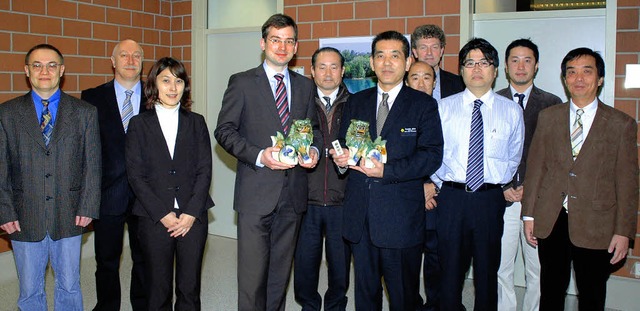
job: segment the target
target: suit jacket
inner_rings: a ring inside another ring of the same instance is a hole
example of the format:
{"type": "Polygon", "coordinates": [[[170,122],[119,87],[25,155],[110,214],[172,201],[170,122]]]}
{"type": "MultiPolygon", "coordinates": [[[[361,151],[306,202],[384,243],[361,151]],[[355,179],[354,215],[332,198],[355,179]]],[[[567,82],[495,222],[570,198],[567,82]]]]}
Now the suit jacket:
{"type": "Polygon", "coordinates": [[[203,116],[180,108],[179,112],[178,129],[173,158],[171,158],[155,109],[144,112],[132,118],[129,124],[126,141],[126,163],[129,180],[135,194],[136,198],[132,211],[134,215],[151,218],[155,223],[171,212],[184,213],[195,217],[202,223],[208,223],[207,210],[215,205],[209,194],[212,175],[212,160],[210,138],[209,133],[203,116]],[[174,199],[178,202],[179,210],[174,209],[174,199]]]}
{"type": "Polygon", "coordinates": [[[18,220],[22,231],[11,234],[10,239],[20,241],[40,241],[48,234],[54,240],[80,235],[86,229],[75,225],[75,216],[84,216],[97,219],[99,215],[101,162],[99,129],[96,108],[85,102],[61,92],[61,95],[54,127],[49,145],[45,145],[33,102],[30,92],[0,105],[0,223],[4,224],[8,222],[18,220]]]}
{"type": "MultiPolygon", "coordinates": [[[[550,93],[544,91],[538,88],[534,85],[530,93],[524,113],[525,135],[522,158],[515,176],[511,183],[504,186],[518,186],[522,184],[524,180],[526,172],[526,164],[528,151],[534,134],[535,133],[539,112],[550,106],[563,103],[560,98],[550,93]]],[[[513,95],[510,86],[496,92],[498,94],[513,100],[513,95]]],[[[512,202],[508,202],[508,206],[512,204],[512,202]]]]}
{"type": "MultiPolygon", "coordinates": [[[[381,137],[386,140],[387,162],[384,166],[384,176],[380,178],[370,178],[354,169],[349,172],[343,208],[343,222],[349,226],[343,226],[343,236],[348,240],[355,243],[360,242],[367,219],[371,240],[375,246],[386,248],[405,248],[417,245],[424,241],[425,215],[423,185],[424,179],[434,173],[441,165],[443,153],[443,135],[436,101],[432,97],[403,85],[397,97],[394,101],[381,133],[381,137]]],[[[373,87],[355,94],[350,97],[344,110],[339,137],[343,146],[350,120],[354,119],[369,122],[369,130],[372,141],[376,139],[377,88],[373,87]]]]}
{"type": "MultiPolygon", "coordinates": [[[[285,178],[288,178],[289,193],[285,194],[297,213],[302,213],[306,210],[308,190],[306,169],[298,166],[288,170],[272,170],[266,167],[258,167],[255,163],[260,151],[272,145],[270,136],[283,131],[276,107],[274,96],[262,64],[258,67],[231,76],[223,98],[222,106],[218,119],[218,124],[214,134],[217,141],[224,149],[238,160],[235,185],[234,208],[238,212],[261,215],[267,215],[274,210],[281,195],[285,178]]],[[[311,80],[292,71],[289,71],[291,89],[290,120],[311,118],[314,135],[314,145],[322,151],[322,143],[313,98],[315,91],[315,86],[311,80]]]]}
{"type": "MultiPolygon", "coordinates": [[[[118,106],[114,86],[114,81],[113,80],[96,87],[82,91],[81,98],[95,106],[98,112],[98,116],[102,146],[102,191],[100,209],[100,215],[121,215],[129,211],[134,200],[134,196],[127,178],[125,156],[125,142],[126,134],[122,125],[120,110],[118,106]]],[[[139,113],[146,110],[146,97],[142,91],[142,93],[139,113]]],[[[143,85],[140,86],[144,89],[143,85]]]]}
{"type": "Polygon", "coordinates": [[[592,126],[577,158],[573,161],[570,139],[569,104],[552,106],[539,114],[539,125],[534,135],[527,164],[529,169],[525,181],[522,215],[534,217],[534,236],[541,238],[548,237],[560,212],[565,194],[569,196],[569,235],[572,243],[577,246],[592,249],[607,249],[614,233],[635,239],[638,202],[638,176],[637,123],[629,116],[604,104],[600,101],[592,126]]]}
{"type": "Polygon", "coordinates": [[[446,71],[442,69],[439,70],[440,78],[440,86],[439,84],[441,95],[441,99],[460,92],[464,90],[465,88],[464,82],[460,76],[446,71]]]}

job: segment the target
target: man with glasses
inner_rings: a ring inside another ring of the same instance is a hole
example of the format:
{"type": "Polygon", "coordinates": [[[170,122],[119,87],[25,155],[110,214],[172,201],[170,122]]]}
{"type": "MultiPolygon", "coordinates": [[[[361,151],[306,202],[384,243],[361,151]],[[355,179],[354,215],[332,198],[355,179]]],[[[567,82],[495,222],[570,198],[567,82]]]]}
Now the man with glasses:
{"type": "Polygon", "coordinates": [[[319,130],[314,99],[315,87],[311,80],[288,69],[288,63],[297,51],[297,25],[291,17],[279,13],[270,17],[262,26],[261,48],[264,52],[265,60],[259,67],[231,76],[223,98],[222,106],[214,135],[219,144],[238,160],[234,199],[234,208],[238,213],[238,310],[285,310],[286,294],[298,232],[303,214],[307,207],[307,169],[314,168],[319,158],[318,150],[313,147],[310,153],[311,161],[293,165],[285,164],[271,156],[280,149],[272,146],[271,135],[281,132],[287,136],[292,120],[311,119],[314,135],[314,146],[322,147],[322,136],[319,130]]]}
{"type": "Polygon", "coordinates": [[[96,108],[61,91],[59,85],[65,70],[63,57],[57,48],[47,44],[40,44],[30,49],[26,55],[24,69],[31,85],[31,92],[0,105],[0,224],[0,228],[8,233],[11,240],[18,275],[20,291],[17,305],[20,310],[47,310],[45,287],[45,275],[47,264],[51,264],[55,277],[54,310],[83,310],[83,302],[80,284],[80,256],[82,236],[90,222],[99,216],[101,164],[100,141],[96,108]]]}
{"type": "Polygon", "coordinates": [[[443,126],[444,144],[443,164],[431,178],[434,189],[440,193],[435,197],[437,218],[438,253],[442,269],[440,305],[441,310],[462,310],[462,291],[465,275],[473,257],[473,266],[476,310],[497,310],[497,273],[499,266],[505,204],[502,186],[511,181],[520,162],[524,137],[524,127],[522,110],[515,102],[493,92],[492,85],[496,77],[499,60],[497,50],[484,39],[477,38],[469,41],[459,52],[460,72],[467,88],[463,91],[439,101],[439,111],[443,126]]]}
{"type": "Polygon", "coordinates": [[[111,59],[114,70],[114,79],[97,87],[85,90],[81,94],[81,98],[95,106],[98,110],[102,148],[102,190],[100,210],[100,219],[94,222],[96,262],[96,285],[97,303],[93,311],[121,310],[121,290],[119,269],[123,246],[125,223],[128,230],[129,243],[133,265],[131,273],[130,298],[133,311],[147,310],[144,276],[144,261],[138,238],[138,226],[137,217],[130,214],[135,200],[134,195],[129,184],[125,164],[125,139],[129,120],[140,112],[146,110],[146,97],[143,92],[143,85],[140,79],[142,69],[143,51],[138,42],[128,39],[120,42],[114,47],[111,59]]]}

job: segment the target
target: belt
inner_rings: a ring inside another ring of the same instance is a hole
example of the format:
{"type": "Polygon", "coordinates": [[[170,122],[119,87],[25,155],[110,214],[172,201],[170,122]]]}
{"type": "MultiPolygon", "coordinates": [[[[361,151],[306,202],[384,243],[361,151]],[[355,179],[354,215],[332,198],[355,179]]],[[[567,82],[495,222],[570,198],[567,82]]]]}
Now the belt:
{"type": "Polygon", "coordinates": [[[502,185],[498,184],[493,184],[485,183],[481,185],[480,186],[476,191],[472,191],[465,183],[460,183],[449,181],[443,181],[442,185],[457,189],[464,190],[467,192],[478,192],[495,189],[502,188],[502,185]]]}

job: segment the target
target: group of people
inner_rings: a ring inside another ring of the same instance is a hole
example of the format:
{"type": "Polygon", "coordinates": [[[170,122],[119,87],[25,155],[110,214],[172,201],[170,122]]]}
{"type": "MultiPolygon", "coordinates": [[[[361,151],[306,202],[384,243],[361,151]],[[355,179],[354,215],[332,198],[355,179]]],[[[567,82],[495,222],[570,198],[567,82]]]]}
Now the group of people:
{"type": "MultiPolygon", "coordinates": [[[[606,282],[613,267],[624,259],[635,233],[638,192],[637,126],[635,120],[597,100],[604,75],[604,61],[598,53],[584,47],[570,51],[561,64],[563,81],[571,97],[567,103],[533,85],[539,62],[539,48],[529,39],[516,39],[506,49],[504,58],[509,87],[494,93],[492,87],[498,74],[499,52],[485,39],[473,38],[459,50],[459,76],[439,68],[446,43],[445,33],[436,25],[418,26],[409,40],[396,30],[376,34],[371,46],[370,66],[377,79],[375,87],[351,95],[343,81],[346,61],[337,49],[325,46],[312,53],[311,80],[287,68],[298,49],[298,28],[292,17],[276,13],[263,24],[260,45],[265,61],[255,68],[230,76],[214,134],[217,143],[238,160],[234,196],[238,233],[238,310],[285,310],[286,292],[293,269],[295,298],[304,310],[345,310],[353,257],[356,310],[382,310],[383,283],[391,310],[462,310],[462,287],[468,268],[472,263],[476,310],[515,310],[514,263],[519,246],[525,257],[527,287],[523,310],[562,310],[573,263],[581,310],[604,310],[606,282]],[[278,132],[287,134],[294,120],[310,119],[314,136],[308,160],[292,166],[278,161],[270,136],[278,132]],[[387,162],[371,159],[374,167],[348,164],[347,129],[352,120],[368,121],[370,138],[386,140],[387,162]],[[328,290],[318,294],[319,272],[324,253],[328,267],[328,290]],[[426,299],[419,293],[422,268],[426,299]],[[342,154],[332,147],[338,140],[342,154]]],[[[140,79],[144,51],[134,40],[123,40],[113,50],[114,80],[83,92],[79,101],[58,89],[65,69],[62,53],[47,43],[35,46],[26,54],[25,69],[32,92],[0,105],[0,225],[12,238],[20,286],[19,309],[45,311],[44,272],[49,261],[56,275],[55,309],[82,310],[79,270],[81,235],[92,220],[95,233],[97,310],[118,310],[121,303],[119,266],[126,223],[133,262],[130,297],[133,310],[200,310],[200,276],[207,229],[207,209],[214,205],[209,193],[212,173],[211,143],[204,117],[190,111],[190,80],[182,62],[165,56],[153,65],[144,84],[140,79]]]]}

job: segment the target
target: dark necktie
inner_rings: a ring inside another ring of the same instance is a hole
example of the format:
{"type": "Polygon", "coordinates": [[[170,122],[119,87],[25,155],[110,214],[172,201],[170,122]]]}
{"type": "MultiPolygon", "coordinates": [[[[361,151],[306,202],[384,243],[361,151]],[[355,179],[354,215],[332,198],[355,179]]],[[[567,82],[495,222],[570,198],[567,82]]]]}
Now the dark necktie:
{"type": "Polygon", "coordinates": [[[476,191],[484,182],[483,155],[483,120],[480,108],[483,103],[480,99],[474,100],[474,106],[472,116],[470,135],[468,160],[466,180],[467,185],[472,191],[476,191]]]}
{"type": "Polygon", "coordinates": [[[125,91],[126,97],[123,103],[123,107],[121,113],[122,122],[125,133],[127,132],[128,127],[130,119],[133,117],[133,109],[131,99],[133,92],[132,90],[127,90],[125,91]]]}
{"type": "Polygon", "coordinates": [[[49,144],[51,136],[53,129],[52,116],[50,111],[48,107],[50,101],[42,99],[44,100],[41,101],[43,105],[42,115],[40,124],[44,140],[46,147],[49,144]]]}
{"type": "Polygon", "coordinates": [[[328,96],[324,96],[323,99],[325,100],[326,104],[325,103],[326,111],[329,112],[332,106],[331,103],[331,98],[328,96]]]}
{"type": "Polygon", "coordinates": [[[283,74],[277,74],[274,76],[277,81],[275,100],[276,100],[276,106],[282,126],[284,130],[284,134],[287,134],[289,127],[289,116],[290,118],[287,96],[287,92],[285,84],[283,80],[284,76],[283,74]]]}
{"type": "Polygon", "coordinates": [[[389,94],[387,93],[383,93],[382,96],[382,100],[378,109],[378,113],[376,123],[377,136],[380,136],[383,127],[389,112],[388,100],[389,94]]]}
{"type": "Polygon", "coordinates": [[[514,93],[514,97],[518,97],[518,103],[523,110],[524,108],[524,102],[525,94],[516,93],[515,95],[514,93]]]}

